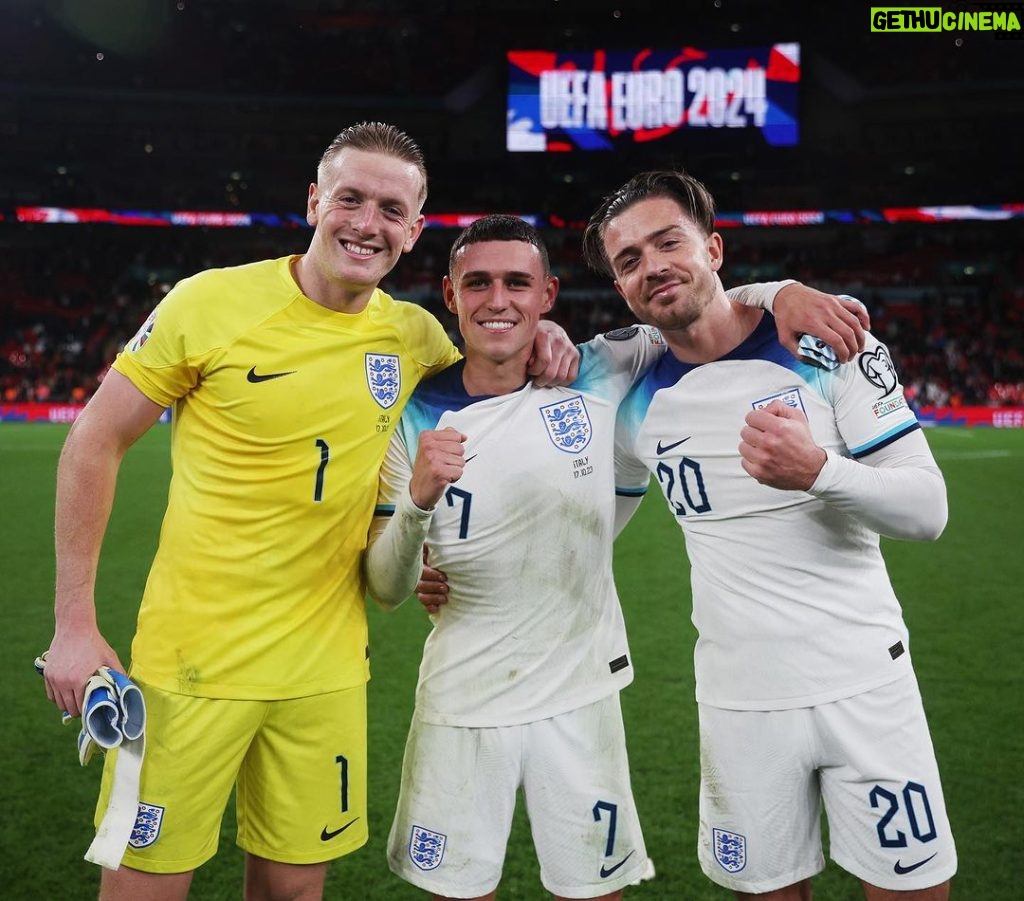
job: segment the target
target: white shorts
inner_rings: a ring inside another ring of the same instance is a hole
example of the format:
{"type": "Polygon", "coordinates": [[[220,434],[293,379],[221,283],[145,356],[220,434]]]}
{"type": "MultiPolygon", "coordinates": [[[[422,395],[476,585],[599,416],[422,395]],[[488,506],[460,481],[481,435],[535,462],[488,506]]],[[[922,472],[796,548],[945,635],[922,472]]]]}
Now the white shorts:
{"type": "Polygon", "coordinates": [[[829,822],[830,855],[837,864],[868,884],[893,891],[922,889],[943,883],[956,872],[957,860],[934,753],[916,680],[912,673],[888,685],[845,699],[813,707],[774,711],[737,711],[698,705],[701,736],[701,776],[698,854],[703,871],[713,881],[737,892],[764,893],[807,879],[823,869],[820,828],[822,802],[829,822]]]}
{"type": "Polygon", "coordinates": [[[544,888],[567,898],[593,898],[619,889],[644,876],[647,857],[630,783],[618,692],[605,699],[559,716],[517,726],[478,728],[441,726],[424,723],[414,715],[406,747],[398,806],[389,838],[388,857],[392,871],[414,885],[442,896],[472,898],[492,892],[499,883],[518,792],[522,787],[544,888]]]}

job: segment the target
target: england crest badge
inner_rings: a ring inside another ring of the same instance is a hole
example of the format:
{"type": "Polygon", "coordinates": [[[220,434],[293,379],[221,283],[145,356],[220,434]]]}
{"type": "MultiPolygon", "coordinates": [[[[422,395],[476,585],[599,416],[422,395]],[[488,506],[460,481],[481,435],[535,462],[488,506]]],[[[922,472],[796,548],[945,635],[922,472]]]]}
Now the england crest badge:
{"type": "Polygon", "coordinates": [[[714,854],[718,863],[729,873],[737,873],[745,867],[746,859],[745,837],[739,834],[719,829],[714,827],[713,832],[714,854]]]}
{"type": "Polygon", "coordinates": [[[401,370],[398,356],[393,354],[377,354],[365,353],[365,367],[368,386],[372,397],[382,408],[387,409],[393,406],[397,400],[401,389],[401,370]]]}
{"type": "Polygon", "coordinates": [[[765,408],[771,403],[776,400],[780,401],[790,408],[800,411],[806,416],[806,410],[803,404],[799,387],[786,390],[751,402],[752,409],[759,410],[765,408]]]}
{"type": "Polygon", "coordinates": [[[577,395],[570,398],[540,407],[540,411],[550,438],[556,447],[563,452],[577,454],[587,447],[592,437],[592,425],[582,396],[577,395]]]}
{"type": "Polygon", "coordinates": [[[128,841],[129,846],[137,849],[147,847],[155,843],[160,833],[165,807],[139,802],[136,820],[128,841]]]}
{"type": "Polygon", "coordinates": [[[428,830],[415,824],[412,828],[409,849],[409,856],[413,863],[421,870],[433,870],[440,864],[443,858],[446,842],[446,835],[428,830]]]}

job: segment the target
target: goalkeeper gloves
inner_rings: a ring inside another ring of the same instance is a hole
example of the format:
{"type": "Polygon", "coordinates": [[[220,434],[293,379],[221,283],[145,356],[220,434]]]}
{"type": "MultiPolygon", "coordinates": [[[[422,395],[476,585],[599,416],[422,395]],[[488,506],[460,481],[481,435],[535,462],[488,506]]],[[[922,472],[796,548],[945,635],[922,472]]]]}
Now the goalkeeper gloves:
{"type": "MultiPolygon", "coordinates": [[[[86,766],[94,756],[98,748],[104,751],[119,747],[123,741],[134,741],[144,733],[146,715],[144,699],[141,690],[126,675],[104,666],[99,668],[86,682],[82,710],[82,726],[77,740],[79,761],[82,766],[86,766]]],[[[35,669],[42,675],[46,660],[44,654],[35,659],[35,669]]],[[[73,719],[66,711],[62,716],[65,724],[73,719]]]]}

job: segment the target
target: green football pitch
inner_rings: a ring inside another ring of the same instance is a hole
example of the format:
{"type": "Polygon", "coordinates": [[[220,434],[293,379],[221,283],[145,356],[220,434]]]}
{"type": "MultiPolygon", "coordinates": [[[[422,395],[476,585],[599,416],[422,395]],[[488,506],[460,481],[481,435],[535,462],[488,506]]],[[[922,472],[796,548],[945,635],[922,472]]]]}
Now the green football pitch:
{"type": "MultiPolygon", "coordinates": [[[[886,558],[910,628],[913,652],[935,743],[961,860],[952,895],[965,901],[1019,900],[1024,879],[1024,769],[1021,750],[1024,712],[1024,430],[932,429],[927,434],[948,482],[951,522],[934,545],[885,541],[886,558]]],[[[99,761],[84,770],[77,764],[74,729],[62,726],[30,664],[52,637],[52,519],[55,467],[66,427],[0,423],[0,546],[3,580],[0,620],[14,686],[0,720],[3,752],[0,895],[6,899],[94,899],[100,872],[81,858],[92,837],[92,810],[100,772],[99,761]]],[[[698,901],[732,897],[708,882],[695,862],[698,767],[687,564],[679,531],[653,491],[616,546],[616,569],[636,670],[635,681],[623,694],[634,786],[657,878],[626,893],[629,898],[698,901]]],[[[370,609],[373,678],[370,684],[370,843],[331,869],[327,899],[421,899],[426,896],[389,874],[383,850],[397,792],[405,732],[411,711],[420,648],[430,623],[414,601],[389,616],[370,609]]],[[[167,428],[152,429],[129,453],[122,468],[117,501],[104,547],[98,590],[101,629],[126,660],[137,606],[156,541],[169,472],[167,428]]],[[[201,901],[240,898],[242,855],[234,845],[233,811],[228,810],[218,856],[197,873],[191,896],[201,901]]],[[[525,815],[520,811],[512,833],[500,898],[543,899],[525,815]]],[[[853,901],[862,897],[855,881],[830,862],[815,883],[815,897],[824,901],[853,901]]]]}

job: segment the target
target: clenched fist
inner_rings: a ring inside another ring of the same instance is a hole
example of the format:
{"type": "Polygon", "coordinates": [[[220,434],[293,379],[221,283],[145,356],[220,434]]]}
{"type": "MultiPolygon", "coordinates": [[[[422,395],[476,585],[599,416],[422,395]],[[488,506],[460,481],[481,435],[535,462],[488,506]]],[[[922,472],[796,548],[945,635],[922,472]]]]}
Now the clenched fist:
{"type": "Polygon", "coordinates": [[[825,451],[814,442],[805,415],[777,400],[762,409],[753,411],[746,416],[739,447],[744,470],[762,484],[782,490],[807,490],[813,484],[827,459],[825,451]]]}
{"type": "Polygon", "coordinates": [[[411,499],[421,509],[428,510],[434,507],[448,486],[462,477],[464,465],[464,443],[467,437],[453,428],[448,427],[440,430],[428,430],[420,433],[418,448],[409,487],[411,499]]]}

